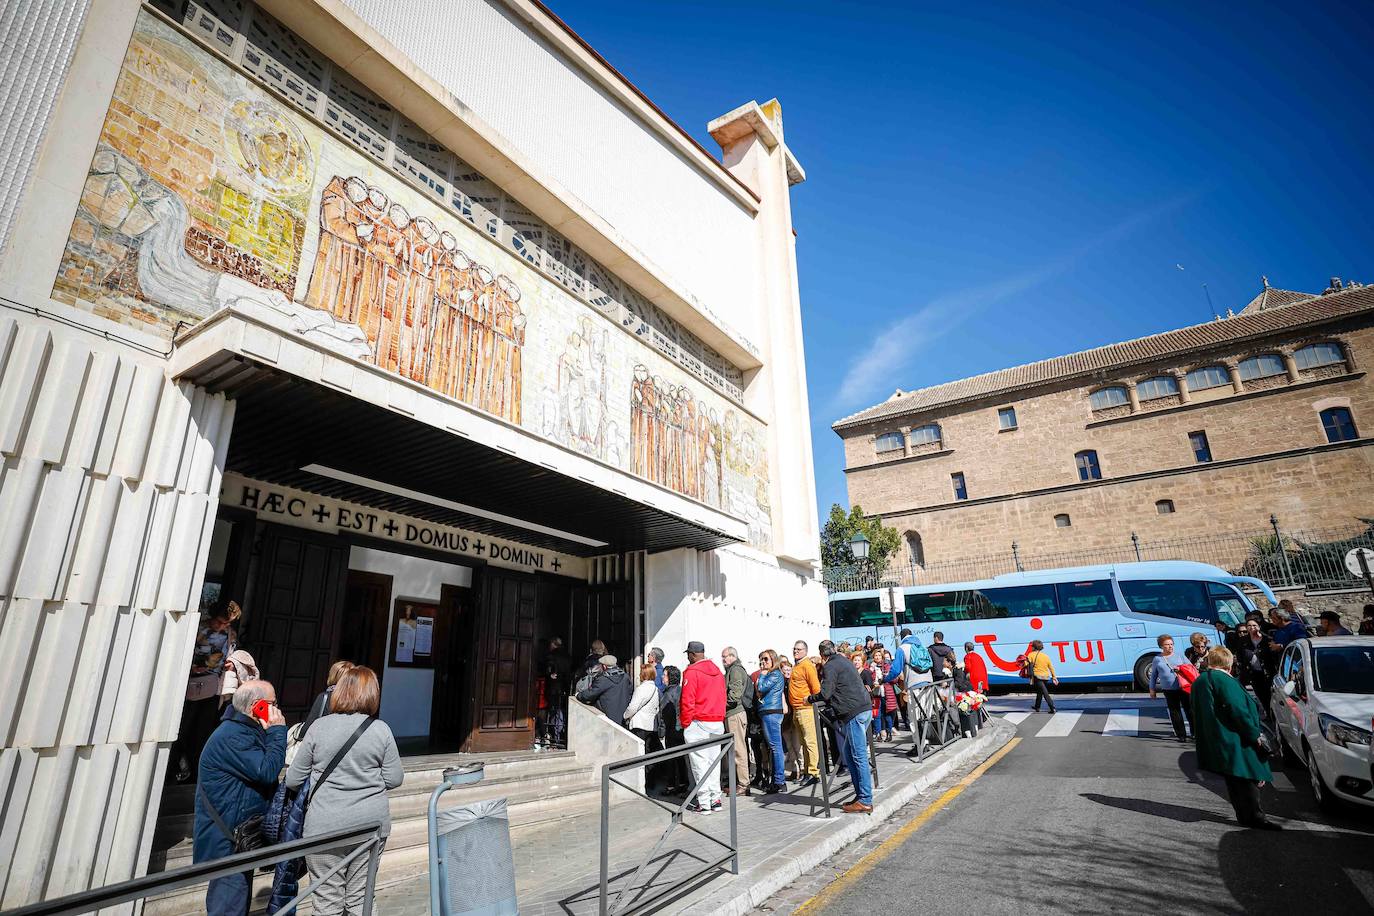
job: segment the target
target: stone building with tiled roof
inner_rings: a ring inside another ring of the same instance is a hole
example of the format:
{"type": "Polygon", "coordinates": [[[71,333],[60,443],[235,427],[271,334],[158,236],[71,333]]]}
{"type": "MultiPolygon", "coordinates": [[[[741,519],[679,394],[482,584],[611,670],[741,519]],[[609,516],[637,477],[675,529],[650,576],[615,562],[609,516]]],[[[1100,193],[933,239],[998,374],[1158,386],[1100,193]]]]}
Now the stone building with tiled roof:
{"type": "Polygon", "coordinates": [[[907,546],[902,561],[921,567],[1016,548],[1027,555],[1107,550],[1130,544],[1130,536],[1155,541],[1265,528],[1272,513],[1289,529],[1322,529],[1354,525],[1358,516],[1374,516],[1374,437],[1374,392],[1365,371],[1374,359],[1374,287],[1334,281],[1323,294],[1301,293],[1271,287],[1265,279],[1261,292],[1237,314],[1200,324],[906,392],[833,423],[844,442],[849,500],[903,532],[907,546]]]}

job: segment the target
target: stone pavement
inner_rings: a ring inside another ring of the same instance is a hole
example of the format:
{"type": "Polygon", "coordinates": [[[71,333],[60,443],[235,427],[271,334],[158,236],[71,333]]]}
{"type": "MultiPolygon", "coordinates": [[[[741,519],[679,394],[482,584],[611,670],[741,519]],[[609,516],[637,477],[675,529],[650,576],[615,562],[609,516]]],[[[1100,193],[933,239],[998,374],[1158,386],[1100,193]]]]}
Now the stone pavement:
{"type": "MultiPolygon", "coordinates": [[[[843,815],[838,806],[852,797],[846,776],[832,783],[833,818],[824,818],[819,786],[778,796],[740,797],[736,813],[740,852],[740,875],[732,875],[726,867],[714,869],[664,909],[669,912],[729,916],[748,912],[839,851],[881,829],[882,822],[955,771],[977,764],[1008,742],[1016,729],[994,718],[975,739],[958,741],[918,762],[905,756],[910,744],[904,740],[878,750],[879,786],[873,816],[843,815]]],[[[633,796],[612,806],[610,832],[610,894],[626,889],[621,909],[634,900],[646,900],[679,879],[725,855],[730,829],[729,808],[708,816],[687,814],[636,880],[634,871],[660,838],[671,817],[653,802],[633,796]]],[[[600,813],[591,813],[512,834],[520,911],[525,916],[580,916],[598,912],[600,813]]],[[[378,890],[374,912],[387,916],[425,916],[428,912],[428,878],[424,875],[378,890]]]]}

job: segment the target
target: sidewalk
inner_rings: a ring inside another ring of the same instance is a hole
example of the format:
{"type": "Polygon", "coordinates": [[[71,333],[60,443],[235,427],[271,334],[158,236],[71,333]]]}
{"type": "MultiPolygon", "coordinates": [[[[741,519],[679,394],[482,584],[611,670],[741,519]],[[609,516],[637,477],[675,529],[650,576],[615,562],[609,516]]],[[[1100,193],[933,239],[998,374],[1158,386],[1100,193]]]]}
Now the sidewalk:
{"type": "MultiPolygon", "coordinates": [[[[695,887],[669,904],[666,911],[717,916],[741,915],[838,851],[957,768],[982,761],[1011,739],[1016,729],[994,717],[974,740],[963,739],[927,756],[923,764],[906,757],[909,740],[878,749],[879,789],[875,792],[874,815],[843,815],[838,806],[852,797],[846,776],[832,783],[833,817],[826,819],[821,812],[820,786],[777,796],[739,797],[737,816],[741,874],[730,875],[728,865],[702,878],[695,887]]],[[[600,813],[590,813],[513,835],[519,906],[523,916],[581,916],[598,913],[600,813]]],[[[675,830],[619,906],[626,908],[632,896],[642,900],[725,854],[725,848],[685,828],[690,825],[708,836],[728,842],[730,825],[728,807],[710,816],[686,814],[683,826],[675,830]]],[[[668,826],[669,813],[642,798],[631,798],[612,807],[610,817],[610,899],[624,886],[668,826]]],[[[387,916],[425,916],[429,911],[427,875],[377,890],[376,911],[387,916]]]]}

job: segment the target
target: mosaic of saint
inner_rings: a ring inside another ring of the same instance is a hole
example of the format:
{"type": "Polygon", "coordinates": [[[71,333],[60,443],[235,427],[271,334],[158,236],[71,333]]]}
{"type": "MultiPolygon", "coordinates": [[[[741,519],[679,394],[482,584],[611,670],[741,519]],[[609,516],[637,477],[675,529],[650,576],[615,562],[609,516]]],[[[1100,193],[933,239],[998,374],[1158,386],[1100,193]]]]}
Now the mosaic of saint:
{"type": "Polygon", "coordinates": [[[768,478],[762,424],[713,391],[694,395],[685,372],[448,210],[201,49],[190,39],[146,11],[141,12],[90,168],[52,293],[56,299],[165,338],[219,309],[232,306],[351,357],[364,360],[552,440],[745,519],[755,546],[768,547],[768,478]]]}

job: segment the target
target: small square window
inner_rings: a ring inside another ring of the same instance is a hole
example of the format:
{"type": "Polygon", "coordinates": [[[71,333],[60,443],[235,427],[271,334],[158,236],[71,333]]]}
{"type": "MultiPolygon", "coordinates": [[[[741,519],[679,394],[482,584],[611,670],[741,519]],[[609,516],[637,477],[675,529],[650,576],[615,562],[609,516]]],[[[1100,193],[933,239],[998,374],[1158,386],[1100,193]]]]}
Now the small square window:
{"type": "Polygon", "coordinates": [[[1058,514],[1054,516],[1054,522],[1057,527],[1062,528],[1071,527],[1071,520],[1069,514],[1058,514]]]}
{"type": "Polygon", "coordinates": [[[951,477],[955,500],[960,501],[967,500],[968,498],[964,475],[961,471],[951,474],[951,477]]]}
{"type": "Polygon", "coordinates": [[[998,410],[999,430],[1006,430],[1016,429],[1018,426],[1016,414],[1014,407],[1005,407],[998,410]]]}
{"type": "Polygon", "coordinates": [[[1171,514],[1175,512],[1175,506],[1173,501],[1168,499],[1160,499],[1156,503],[1157,514],[1171,514]]]}

